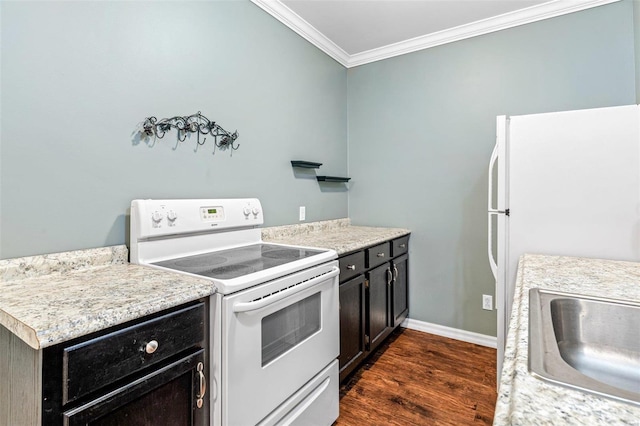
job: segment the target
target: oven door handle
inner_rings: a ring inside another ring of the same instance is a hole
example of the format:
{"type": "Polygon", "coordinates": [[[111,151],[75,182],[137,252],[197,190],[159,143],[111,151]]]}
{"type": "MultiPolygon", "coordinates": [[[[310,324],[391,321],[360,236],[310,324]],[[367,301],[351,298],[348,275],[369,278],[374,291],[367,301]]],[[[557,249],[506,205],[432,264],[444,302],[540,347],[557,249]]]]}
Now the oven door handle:
{"type": "Polygon", "coordinates": [[[284,299],[301,291],[312,287],[320,283],[333,278],[339,275],[340,269],[337,267],[333,267],[330,272],[303,282],[255,301],[245,302],[238,302],[233,305],[233,311],[237,313],[243,312],[247,313],[260,310],[284,299]]]}

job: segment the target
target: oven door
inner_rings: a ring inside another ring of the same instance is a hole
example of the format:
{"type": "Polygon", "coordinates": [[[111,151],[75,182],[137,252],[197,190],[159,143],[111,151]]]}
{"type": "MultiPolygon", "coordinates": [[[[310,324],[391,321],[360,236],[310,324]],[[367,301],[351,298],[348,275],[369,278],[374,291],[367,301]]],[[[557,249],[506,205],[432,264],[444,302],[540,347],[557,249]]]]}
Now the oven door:
{"type": "Polygon", "coordinates": [[[223,314],[222,376],[223,398],[222,423],[226,425],[255,425],[277,408],[331,363],[339,354],[339,321],[338,280],[339,269],[336,260],[223,298],[223,314]]]}

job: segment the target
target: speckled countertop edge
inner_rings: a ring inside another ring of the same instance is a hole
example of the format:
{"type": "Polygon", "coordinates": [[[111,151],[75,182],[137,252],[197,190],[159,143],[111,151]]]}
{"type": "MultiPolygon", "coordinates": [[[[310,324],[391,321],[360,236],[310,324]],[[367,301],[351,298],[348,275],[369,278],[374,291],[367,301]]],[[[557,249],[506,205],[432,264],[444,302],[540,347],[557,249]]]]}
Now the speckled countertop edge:
{"type": "Polygon", "coordinates": [[[126,263],[127,251],[125,246],[111,247],[5,260],[0,261],[0,323],[34,349],[38,349],[53,345],[210,295],[214,290],[213,284],[208,280],[126,263]]]}
{"type": "Polygon", "coordinates": [[[394,228],[359,226],[352,226],[349,219],[338,219],[304,224],[300,224],[274,227],[262,229],[262,240],[268,242],[331,249],[336,251],[339,256],[351,252],[396,238],[410,234],[410,230],[402,228],[394,228]]]}
{"type": "Polygon", "coordinates": [[[640,263],[578,258],[558,256],[525,255],[520,258],[510,326],[506,342],[505,355],[493,425],[640,425],[640,407],[591,394],[551,384],[532,376],[528,370],[528,290],[536,287],[586,295],[640,301],[640,263]]]}

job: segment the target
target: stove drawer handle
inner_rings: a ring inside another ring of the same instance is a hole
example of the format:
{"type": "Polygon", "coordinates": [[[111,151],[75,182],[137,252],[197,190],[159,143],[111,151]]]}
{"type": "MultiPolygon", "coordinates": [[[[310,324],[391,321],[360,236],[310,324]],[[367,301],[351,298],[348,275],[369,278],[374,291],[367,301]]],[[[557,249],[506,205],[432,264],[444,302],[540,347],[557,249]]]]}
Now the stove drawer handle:
{"type": "Polygon", "coordinates": [[[238,302],[233,305],[233,311],[237,313],[243,312],[245,313],[249,313],[260,310],[299,292],[331,279],[339,275],[340,269],[337,267],[333,267],[330,272],[301,283],[282,291],[278,292],[255,301],[247,302],[238,302]]]}

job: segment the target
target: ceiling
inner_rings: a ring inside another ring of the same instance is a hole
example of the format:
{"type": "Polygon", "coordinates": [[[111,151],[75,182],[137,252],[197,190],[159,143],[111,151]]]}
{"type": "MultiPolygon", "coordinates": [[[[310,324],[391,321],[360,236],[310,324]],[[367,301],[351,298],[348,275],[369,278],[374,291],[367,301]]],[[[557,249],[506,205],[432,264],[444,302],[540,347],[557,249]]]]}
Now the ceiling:
{"type": "Polygon", "coordinates": [[[456,27],[529,7],[538,4],[547,2],[549,0],[401,0],[359,1],[347,0],[343,1],[311,0],[280,0],[284,4],[350,55],[377,48],[420,36],[456,27]]]}
{"type": "Polygon", "coordinates": [[[557,16],[620,0],[391,0],[251,0],[263,9],[347,67],[355,66],[507,28],[557,16]]]}

